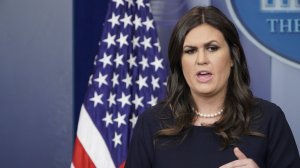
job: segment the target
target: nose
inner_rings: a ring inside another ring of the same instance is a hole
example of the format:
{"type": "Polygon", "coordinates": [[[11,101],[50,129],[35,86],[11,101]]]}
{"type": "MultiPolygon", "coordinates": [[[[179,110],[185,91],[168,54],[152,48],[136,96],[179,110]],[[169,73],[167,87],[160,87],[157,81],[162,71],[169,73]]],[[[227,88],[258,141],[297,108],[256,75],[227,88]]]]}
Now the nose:
{"type": "Polygon", "coordinates": [[[208,59],[206,54],[203,50],[199,50],[199,52],[197,54],[196,60],[195,64],[200,65],[204,65],[208,63],[208,59]]]}

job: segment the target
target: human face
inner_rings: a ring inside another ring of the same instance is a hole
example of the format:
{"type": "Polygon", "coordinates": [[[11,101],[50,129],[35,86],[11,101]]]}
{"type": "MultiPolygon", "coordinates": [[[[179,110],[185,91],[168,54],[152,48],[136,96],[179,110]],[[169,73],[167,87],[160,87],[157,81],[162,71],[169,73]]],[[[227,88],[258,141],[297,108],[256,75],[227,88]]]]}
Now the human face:
{"type": "Polygon", "coordinates": [[[227,90],[228,80],[230,73],[231,67],[233,64],[230,54],[229,48],[227,43],[224,38],[222,33],[215,28],[207,24],[202,24],[192,29],[186,36],[183,46],[183,51],[181,61],[182,69],[185,79],[190,87],[191,93],[194,98],[198,96],[206,97],[217,96],[225,97],[226,92],[227,90]]]}

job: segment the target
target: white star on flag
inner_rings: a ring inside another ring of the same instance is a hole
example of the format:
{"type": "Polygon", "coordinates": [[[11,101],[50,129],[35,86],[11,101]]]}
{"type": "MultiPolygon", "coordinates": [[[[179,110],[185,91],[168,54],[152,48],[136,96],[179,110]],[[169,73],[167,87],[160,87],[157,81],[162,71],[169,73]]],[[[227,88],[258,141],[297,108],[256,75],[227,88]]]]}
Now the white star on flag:
{"type": "Polygon", "coordinates": [[[107,38],[102,41],[106,43],[107,43],[108,48],[110,48],[111,45],[116,45],[115,41],[116,35],[111,35],[109,32],[107,38]]]}
{"type": "Polygon", "coordinates": [[[137,121],[138,117],[138,116],[133,113],[131,118],[130,119],[131,125],[132,123],[132,127],[133,129],[137,121]]]}
{"type": "Polygon", "coordinates": [[[91,98],[89,98],[91,99],[89,100],[94,102],[94,107],[95,107],[99,104],[103,104],[102,98],[103,94],[99,94],[98,96],[97,92],[94,92],[94,96],[91,98]]]}
{"type": "Polygon", "coordinates": [[[116,8],[120,7],[118,6],[120,5],[124,5],[124,4],[123,0],[111,0],[116,3],[116,8]]]}
{"type": "Polygon", "coordinates": [[[106,114],[105,118],[104,118],[101,120],[105,122],[105,126],[107,127],[110,125],[108,124],[113,124],[112,118],[112,114],[111,114],[108,112],[106,112],[106,114]]]}
{"type": "Polygon", "coordinates": [[[135,82],[139,85],[139,90],[140,90],[144,87],[148,87],[147,81],[146,83],[148,77],[147,76],[143,77],[141,76],[143,75],[139,75],[139,77],[138,81],[135,82]]]}
{"type": "Polygon", "coordinates": [[[137,37],[133,36],[132,42],[133,48],[134,50],[136,47],[140,47],[139,41],[140,37],[139,36],[137,37]]]}
{"type": "Polygon", "coordinates": [[[125,119],[126,115],[126,114],[121,115],[119,111],[117,115],[119,116],[113,120],[118,123],[118,129],[122,124],[126,125],[125,119]]]}
{"type": "Polygon", "coordinates": [[[156,71],[160,68],[163,69],[162,63],[163,61],[163,59],[159,59],[156,57],[155,56],[155,61],[151,62],[150,64],[154,66],[155,67],[155,71],[156,71]]]}
{"type": "Polygon", "coordinates": [[[109,106],[110,108],[112,105],[116,105],[116,100],[115,102],[116,94],[110,93],[109,100],[108,98],[109,106]]]}
{"type": "Polygon", "coordinates": [[[154,46],[156,46],[158,50],[159,53],[161,51],[161,47],[159,43],[159,39],[158,38],[156,43],[154,43],[154,46]]]}
{"type": "Polygon", "coordinates": [[[106,66],[107,65],[112,65],[111,61],[110,60],[112,56],[113,55],[108,55],[105,53],[104,52],[104,57],[100,59],[99,58],[99,62],[102,62],[103,64],[104,69],[106,66]]]}
{"type": "Polygon", "coordinates": [[[118,78],[119,76],[119,74],[115,73],[114,72],[112,80],[113,84],[113,88],[114,87],[119,84],[118,78]]]}
{"type": "Polygon", "coordinates": [[[108,75],[106,74],[107,75],[103,75],[101,74],[103,73],[99,72],[98,78],[94,79],[95,82],[98,82],[98,86],[100,89],[103,84],[108,85],[107,81],[106,80],[106,79],[108,75]]]}
{"type": "Polygon", "coordinates": [[[118,145],[122,145],[121,138],[122,134],[117,134],[117,132],[115,132],[113,140],[115,149],[117,146],[118,145]]]}
{"type": "Polygon", "coordinates": [[[154,25],[153,24],[154,20],[153,19],[149,19],[148,16],[145,22],[144,20],[143,25],[145,25],[148,32],[150,28],[154,29],[154,25]]]}
{"type": "Polygon", "coordinates": [[[136,31],[139,27],[143,27],[142,26],[141,18],[136,15],[135,16],[135,20],[133,21],[133,25],[135,25],[135,29],[136,31]]]}
{"type": "Polygon", "coordinates": [[[147,58],[143,56],[142,59],[143,60],[138,63],[142,65],[142,70],[145,70],[145,68],[149,67],[148,60],[147,58]]]}
{"type": "Polygon", "coordinates": [[[128,43],[126,39],[127,39],[128,35],[126,35],[124,36],[121,32],[119,39],[115,40],[120,43],[120,47],[121,49],[123,45],[128,45],[128,43]]]}
{"type": "Polygon", "coordinates": [[[88,85],[91,85],[92,83],[93,75],[94,74],[90,75],[88,83],[88,85]]]}
{"type": "Polygon", "coordinates": [[[130,54],[130,58],[126,61],[129,63],[129,67],[132,68],[133,68],[133,66],[137,67],[136,61],[136,57],[134,56],[132,55],[134,54],[130,54]]]}
{"type": "Polygon", "coordinates": [[[137,0],[136,3],[138,7],[138,9],[139,11],[141,7],[145,7],[143,0],[137,0]]]}
{"type": "Polygon", "coordinates": [[[151,100],[148,102],[146,102],[152,106],[156,105],[157,103],[158,98],[153,96],[152,94],[151,96],[151,100]]]}
{"type": "Polygon", "coordinates": [[[114,61],[116,65],[116,69],[117,68],[121,65],[125,65],[124,64],[122,60],[124,56],[125,55],[119,55],[121,54],[117,53],[116,58],[115,57],[114,61]]]}
{"type": "Polygon", "coordinates": [[[112,28],[116,27],[114,26],[116,25],[120,25],[119,20],[118,20],[120,16],[121,15],[115,15],[115,13],[113,13],[111,19],[108,20],[108,23],[109,21],[112,25],[112,28]]]}
{"type": "Polygon", "coordinates": [[[134,6],[133,0],[124,0],[127,1],[128,4],[128,8],[131,8],[129,7],[134,6]]]}
{"type": "Polygon", "coordinates": [[[152,48],[151,44],[150,40],[151,42],[151,37],[147,38],[144,36],[144,41],[143,41],[140,43],[144,46],[144,50],[147,50],[147,48],[152,48]]]}
{"type": "Polygon", "coordinates": [[[136,95],[135,93],[135,99],[132,101],[135,106],[135,109],[138,109],[139,106],[144,107],[143,103],[142,102],[143,98],[144,99],[143,95],[142,97],[138,97],[137,93],[136,95]]]}
{"type": "Polygon", "coordinates": [[[124,82],[126,84],[126,88],[128,88],[131,84],[132,86],[132,78],[127,72],[126,77],[126,78],[121,81],[124,82]]]}
{"type": "Polygon", "coordinates": [[[159,89],[160,88],[159,83],[159,78],[160,77],[156,78],[154,76],[150,76],[152,77],[151,83],[154,91],[157,87],[159,89]]]}
{"type": "Polygon", "coordinates": [[[122,97],[116,100],[122,104],[121,107],[123,108],[126,104],[129,105],[131,104],[129,100],[130,99],[130,95],[128,95],[126,96],[122,91],[122,97]]]}
{"type": "Polygon", "coordinates": [[[120,19],[121,23],[122,21],[125,29],[128,25],[132,25],[132,23],[131,19],[132,15],[127,15],[127,14],[126,12],[124,18],[120,19]]]}

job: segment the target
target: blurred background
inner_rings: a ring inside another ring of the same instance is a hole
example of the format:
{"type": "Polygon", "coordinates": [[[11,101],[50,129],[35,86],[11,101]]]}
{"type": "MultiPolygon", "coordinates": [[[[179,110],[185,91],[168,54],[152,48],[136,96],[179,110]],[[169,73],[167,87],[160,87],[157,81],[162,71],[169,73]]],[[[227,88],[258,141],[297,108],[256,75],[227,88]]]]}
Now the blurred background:
{"type": "MultiPolygon", "coordinates": [[[[98,43],[100,39],[102,24],[105,18],[108,0],[92,0],[88,1],[72,0],[29,0],[25,1],[15,0],[0,0],[0,167],[7,168],[23,167],[30,168],[38,167],[51,168],[70,167],[74,139],[76,132],[79,113],[87,87],[89,77],[93,70],[93,62],[98,50],[98,43]]],[[[293,21],[300,18],[299,12],[300,2],[291,0],[279,0],[285,5],[294,5],[295,9],[290,15],[287,11],[282,12],[275,10],[277,1],[267,0],[257,0],[242,4],[237,1],[211,0],[150,0],[151,5],[163,53],[166,57],[167,47],[171,31],[177,20],[184,12],[197,5],[213,5],[221,9],[238,26],[241,40],[245,50],[250,70],[252,82],[251,86],[255,95],[273,102],[282,108],[292,129],[299,149],[300,141],[300,102],[300,92],[298,88],[300,84],[299,47],[293,47],[300,44],[300,21],[293,21]],[[256,27],[262,24],[257,16],[261,5],[264,2],[273,7],[273,11],[262,20],[270,30],[266,33],[256,27]],[[276,25],[277,21],[268,21],[266,19],[286,19],[281,26],[276,25]],[[291,47],[292,54],[280,49],[281,45],[285,48],[291,47]],[[252,15],[244,11],[251,12],[252,8],[257,8],[256,14],[252,15]],[[265,43],[265,46],[261,46],[257,43],[265,43]],[[290,23],[288,16],[292,18],[290,23]],[[273,33],[271,30],[273,22],[273,33]],[[285,42],[280,39],[285,38],[285,42]],[[293,57],[285,59],[289,56],[293,57]]]]}

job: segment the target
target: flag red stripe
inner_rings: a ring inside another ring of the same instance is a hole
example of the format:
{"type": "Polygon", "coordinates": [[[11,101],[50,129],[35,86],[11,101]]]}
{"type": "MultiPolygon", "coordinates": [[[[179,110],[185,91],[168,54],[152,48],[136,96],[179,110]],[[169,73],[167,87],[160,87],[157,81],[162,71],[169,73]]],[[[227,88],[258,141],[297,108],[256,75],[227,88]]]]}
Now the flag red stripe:
{"type": "Polygon", "coordinates": [[[86,152],[79,140],[77,136],[76,138],[74,147],[73,158],[73,164],[75,168],[96,168],[96,167],[93,162],[90,158],[88,154],[86,152]]]}
{"type": "Polygon", "coordinates": [[[120,168],[124,168],[125,166],[125,161],[118,167],[120,168]]]}

